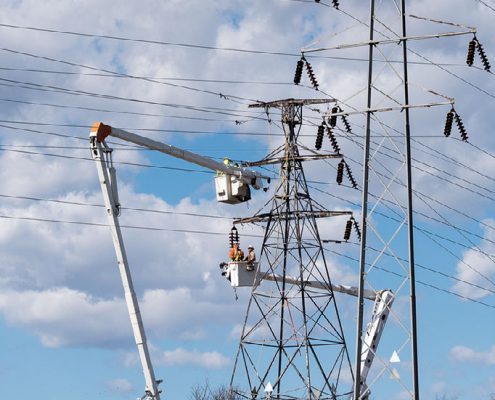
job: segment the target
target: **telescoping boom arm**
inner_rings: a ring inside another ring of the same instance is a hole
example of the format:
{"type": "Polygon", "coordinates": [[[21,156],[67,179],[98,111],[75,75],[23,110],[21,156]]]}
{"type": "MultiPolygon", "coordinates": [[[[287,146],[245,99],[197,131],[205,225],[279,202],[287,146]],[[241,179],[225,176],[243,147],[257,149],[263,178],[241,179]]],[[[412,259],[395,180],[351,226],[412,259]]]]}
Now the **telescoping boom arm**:
{"type": "Polygon", "coordinates": [[[158,151],[166,154],[209,169],[219,173],[215,179],[217,192],[217,201],[234,204],[246,201],[250,199],[250,194],[249,187],[256,189],[262,188],[263,183],[263,179],[269,181],[269,178],[253,170],[222,162],[218,162],[210,158],[164,143],[153,140],[130,132],[97,122],[92,126],[90,135],[96,142],[101,143],[109,136],[130,142],[149,149],[158,151]]]}
{"type": "MultiPolygon", "coordinates": [[[[374,360],[381,337],[383,332],[393,303],[396,295],[390,290],[385,290],[377,291],[366,289],[363,291],[364,299],[374,301],[372,315],[367,327],[363,340],[363,346],[361,354],[361,392],[359,398],[354,400],[368,400],[371,392],[367,384],[367,379],[374,360]]],[[[353,296],[358,297],[359,288],[352,286],[326,283],[315,280],[301,280],[300,278],[260,271],[260,265],[257,261],[253,270],[246,269],[247,261],[231,261],[223,266],[223,275],[229,280],[232,287],[249,287],[258,286],[263,280],[277,282],[284,282],[302,287],[303,285],[305,289],[316,289],[337,292],[353,296]]]]}
{"type": "Polygon", "coordinates": [[[161,380],[156,380],[151,361],[144,328],[136,295],[134,289],[118,217],[121,209],[118,197],[116,174],[112,159],[112,149],[106,144],[105,139],[111,136],[196,164],[217,172],[215,179],[217,200],[221,202],[232,204],[240,203],[250,199],[250,187],[261,189],[263,179],[269,180],[268,178],[252,170],[224,163],[217,162],[209,158],[163,143],[97,122],[92,127],[90,133],[90,147],[92,156],[95,162],[106,208],[124,291],[126,303],[145,379],[145,392],[141,400],[160,400],[161,391],[157,388],[161,380]]]}

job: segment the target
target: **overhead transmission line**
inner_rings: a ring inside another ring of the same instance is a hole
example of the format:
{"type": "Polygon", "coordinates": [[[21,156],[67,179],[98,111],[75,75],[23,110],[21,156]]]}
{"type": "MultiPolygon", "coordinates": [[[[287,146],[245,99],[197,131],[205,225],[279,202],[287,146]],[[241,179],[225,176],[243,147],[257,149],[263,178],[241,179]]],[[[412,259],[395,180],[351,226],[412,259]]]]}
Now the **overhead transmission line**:
{"type": "MultiPolygon", "coordinates": [[[[223,79],[213,78],[209,79],[205,78],[167,77],[150,77],[130,75],[126,75],[115,72],[113,73],[96,72],[92,73],[88,72],[74,71],[47,70],[43,69],[25,68],[0,67],[0,71],[26,72],[50,74],[60,75],[79,76],[107,77],[111,78],[138,79],[162,81],[196,82],[199,83],[243,84],[256,85],[268,85],[293,86],[293,83],[288,81],[266,81],[223,79]]],[[[213,92],[218,96],[220,92],[213,92]]],[[[99,68],[91,67],[93,69],[100,70],[99,68]]]]}
{"type": "MultiPolygon", "coordinates": [[[[407,51],[417,56],[428,64],[436,67],[482,93],[487,95],[492,98],[495,98],[495,94],[491,93],[479,86],[456,74],[446,68],[447,65],[435,62],[408,47],[407,51]]],[[[364,26],[369,28],[368,23],[339,8],[336,10],[338,11],[364,26]]],[[[399,38],[399,35],[395,32],[387,25],[378,19],[374,18],[377,22],[390,32],[399,38]]],[[[387,39],[391,39],[391,37],[387,35],[382,31],[376,30],[376,32],[380,34],[387,39]]],[[[381,60],[384,62],[391,63],[390,60],[381,60]]],[[[410,15],[408,17],[416,17],[410,15]]],[[[407,63],[411,64],[414,62],[409,62],[407,63]]],[[[493,75],[493,73],[488,71],[489,73],[493,75]]],[[[305,57],[308,57],[307,53],[305,57]]],[[[435,22],[440,22],[438,21],[432,21],[435,22]]]]}
{"type": "MultiPolygon", "coordinates": [[[[37,133],[50,134],[56,135],[55,136],[70,137],[75,139],[87,141],[87,138],[70,136],[56,133],[52,133],[36,130],[33,131],[37,133]]],[[[71,158],[71,157],[58,154],[54,154],[44,153],[37,152],[37,153],[32,152],[27,154],[45,155],[57,157],[58,156],[67,158],[71,158]]],[[[135,163],[130,165],[141,166],[152,167],[163,168],[167,169],[171,167],[162,166],[158,166],[148,165],[135,163]]],[[[468,188],[461,185],[461,187],[475,194],[478,192],[473,191],[468,188]]],[[[452,183],[450,181],[437,176],[433,175],[435,177],[443,180],[448,183],[452,183]]],[[[197,172],[197,170],[179,169],[181,170],[193,172],[197,172]]],[[[11,127],[7,126],[7,128],[12,129],[18,129],[20,128],[11,127]]],[[[350,160],[359,165],[361,165],[356,160],[350,160]]],[[[89,160],[89,158],[78,158],[80,159],[89,160]]],[[[424,172],[426,170],[420,169],[424,172]]],[[[207,172],[206,170],[201,172],[207,172]]],[[[476,220],[478,222],[482,222],[477,220],[476,220]]],[[[484,189],[488,190],[487,188],[484,189]]]]}
{"type": "MultiPolygon", "coordinates": [[[[0,214],[0,219],[15,220],[31,221],[36,222],[42,222],[55,223],[77,225],[91,226],[102,227],[111,227],[108,224],[91,222],[76,221],[60,220],[48,218],[27,217],[17,216],[12,216],[0,214]]],[[[162,231],[182,233],[189,233],[220,236],[225,236],[225,232],[209,232],[202,230],[177,229],[171,228],[164,228],[144,226],[130,225],[121,225],[120,224],[121,228],[142,230],[151,231],[162,231]]],[[[244,236],[255,237],[259,237],[255,235],[244,234],[244,236]]]]}
{"type": "MultiPolygon", "coordinates": [[[[174,167],[162,165],[151,164],[135,163],[137,162],[118,161],[114,160],[113,163],[119,165],[125,165],[135,167],[151,168],[169,170],[185,172],[192,173],[200,173],[212,175],[215,173],[209,170],[203,170],[187,168],[174,167]]],[[[66,159],[72,160],[89,161],[95,161],[91,158],[87,157],[83,157],[71,155],[51,153],[36,152],[34,151],[15,149],[10,149],[2,148],[2,145],[0,143],[0,151],[16,153],[27,155],[43,156],[66,159]]],[[[273,181],[275,178],[272,178],[273,181]]]]}
{"type": "MultiPolygon", "coordinates": [[[[182,168],[159,165],[137,163],[127,162],[115,161],[116,164],[120,164],[140,167],[153,168],[172,170],[176,170],[184,172],[188,172],[203,173],[211,174],[211,171],[190,169],[186,168],[182,168]]],[[[0,146],[0,151],[7,151],[30,155],[34,155],[55,157],[87,161],[92,161],[92,159],[88,157],[78,157],[74,156],[57,154],[36,152],[24,150],[5,149],[0,146]]],[[[472,248],[463,244],[440,235],[439,237],[443,239],[443,240],[447,240],[453,243],[467,248],[472,248]]],[[[422,215],[431,219],[431,217],[424,214],[422,215]]],[[[436,235],[431,232],[428,232],[429,234],[436,235]]],[[[358,204],[353,204],[356,206],[358,204]]]]}
{"type": "MultiPolygon", "coordinates": [[[[50,218],[43,218],[15,216],[0,214],[0,219],[50,223],[88,226],[99,227],[108,227],[108,224],[98,223],[83,221],[75,221],[61,220],[50,218]]],[[[203,231],[188,229],[165,228],[133,225],[121,225],[122,228],[129,229],[133,229],[151,231],[161,231],[198,234],[218,236],[224,236],[224,232],[203,231]]],[[[81,206],[100,207],[104,207],[103,205],[68,201],[52,199],[45,199],[23,196],[13,196],[0,194],[0,197],[38,201],[42,201],[81,206]]],[[[165,214],[184,215],[198,217],[226,219],[233,219],[230,217],[216,216],[210,215],[190,213],[170,212],[161,210],[157,210],[136,208],[122,208],[128,210],[165,214]]],[[[421,268],[440,275],[489,292],[493,292],[491,290],[465,280],[460,279],[429,267],[419,265],[421,268]]],[[[330,252],[349,259],[356,261],[355,259],[347,255],[341,254],[333,250],[325,249],[330,252]]],[[[257,238],[261,238],[261,235],[247,234],[242,234],[247,237],[257,238]]],[[[446,291],[446,292],[460,297],[456,292],[446,291]]],[[[439,289],[439,288],[427,283],[428,286],[439,289]]],[[[378,269],[389,272],[385,269],[378,267],[378,269]]],[[[481,302],[479,303],[483,305],[488,305],[481,302]]],[[[469,300],[469,297],[464,297],[469,300]]]]}
{"type": "Polygon", "coordinates": [[[493,11],[495,11],[495,8],[493,6],[482,0],[474,0],[477,2],[493,11]]]}
{"type": "Polygon", "coordinates": [[[7,84],[13,84],[17,87],[25,89],[42,91],[43,92],[54,92],[64,94],[82,96],[87,96],[93,98],[97,98],[109,100],[116,100],[142,104],[182,109],[208,113],[213,113],[230,116],[240,117],[244,117],[248,116],[255,119],[265,119],[256,116],[252,111],[246,110],[239,110],[207,106],[193,106],[175,103],[166,103],[154,101],[99,93],[91,92],[75,89],[69,89],[58,86],[38,84],[33,82],[26,82],[15,80],[0,78],[0,81],[7,82],[7,84]]]}
{"type": "MultiPolygon", "coordinates": [[[[420,268],[424,270],[441,276],[450,279],[457,281],[458,283],[462,283],[475,288],[483,290],[492,294],[495,294],[495,290],[493,289],[487,288],[472,282],[470,282],[452,275],[446,273],[440,270],[437,270],[422,264],[415,264],[420,268]]],[[[402,262],[407,262],[407,260],[395,254],[394,255],[387,253],[382,254],[388,258],[396,258],[402,262]]],[[[376,253],[380,253],[380,250],[372,246],[368,246],[368,248],[376,253]]]]}
{"type": "MultiPolygon", "coordinates": [[[[445,289],[441,288],[430,283],[424,282],[420,280],[416,280],[416,282],[422,285],[448,294],[453,295],[459,298],[470,301],[477,304],[482,305],[489,308],[495,309],[495,305],[492,305],[470,297],[462,295],[458,293],[445,289]]],[[[340,253],[336,251],[325,248],[325,250],[342,257],[350,260],[354,262],[359,262],[359,259],[345,254],[340,253]]],[[[381,271],[389,274],[394,275],[400,278],[404,278],[405,277],[395,271],[392,271],[382,267],[374,265],[374,268],[381,271]]],[[[465,283],[469,285],[471,283],[465,283]]],[[[365,264],[369,265],[368,263],[365,264]]]]}
{"type": "Polygon", "coordinates": [[[0,23],[0,27],[41,32],[52,33],[75,36],[114,40],[128,42],[143,43],[156,45],[167,46],[191,48],[209,50],[255,54],[274,55],[295,57],[299,57],[299,54],[286,52],[246,49],[231,47],[223,47],[207,45],[196,44],[176,42],[152,40],[109,35],[103,35],[71,31],[67,31],[44,28],[0,23]]]}
{"type": "Polygon", "coordinates": [[[46,57],[31,53],[17,51],[10,49],[2,48],[3,51],[45,60],[77,67],[94,71],[102,72],[111,76],[126,78],[131,78],[135,80],[139,80],[154,84],[163,85],[176,88],[185,89],[190,91],[199,92],[211,95],[236,102],[236,103],[245,104],[239,100],[251,102],[255,100],[232,95],[189,86],[181,85],[151,78],[133,75],[115,71],[86,65],[58,59],[46,57]]]}
{"type": "MultiPolygon", "coordinates": [[[[124,129],[134,131],[164,133],[176,133],[199,134],[218,135],[222,136],[224,135],[231,136],[236,135],[240,136],[244,135],[249,136],[284,136],[281,134],[268,133],[248,131],[245,132],[241,131],[236,132],[232,131],[222,131],[217,130],[213,131],[203,130],[164,129],[156,128],[123,127],[122,127],[124,129]]],[[[44,126],[68,128],[81,128],[89,130],[91,127],[90,125],[70,124],[47,123],[40,121],[24,121],[0,120],[0,124],[28,125],[29,126],[44,126]]],[[[43,131],[6,125],[0,125],[2,127],[7,129],[33,131],[35,133],[50,135],[54,135],[64,137],[87,141],[88,137],[81,137],[64,134],[43,131]]],[[[122,143],[121,146],[134,146],[122,143]]],[[[308,134],[307,136],[314,136],[308,134]]]]}
{"type": "MultiPolygon", "coordinates": [[[[352,142],[360,148],[362,148],[362,145],[356,141],[356,138],[351,132],[345,131],[339,128],[335,128],[343,132],[345,138],[352,142]]],[[[445,206],[449,208],[449,210],[457,212],[462,215],[471,219],[486,227],[493,229],[495,228],[488,226],[482,221],[477,220],[470,216],[457,210],[452,207],[448,207],[445,203],[445,206]]],[[[444,178],[438,176],[424,169],[420,169],[420,170],[429,174],[435,178],[442,179],[448,183],[453,183],[448,180],[444,178]]],[[[457,164],[466,165],[452,158],[447,156],[442,156],[449,162],[454,162],[457,164]]],[[[483,176],[488,179],[493,180],[493,179],[484,174],[483,174],[478,171],[476,171],[477,174],[483,176]]],[[[436,202],[433,198],[422,193],[419,194],[436,202]]],[[[394,153],[396,152],[384,145],[382,147],[394,153]]],[[[459,185],[463,188],[467,190],[471,193],[471,189],[461,185],[459,185]]],[[[397,158],[390,155],[387,156],[397,161],[399,161],[397,158]]],[[[361,166],[361,163],[355,160],[350,160],[357,164],[361,166]]],[[[493,192],[484,186],[480,186],[485,190],[491,192],[493,192]]],[[[478,149],[478,147],[474,145],[470,142],[466,142],[472,146],[478,149]]],[[[472,167],[467,166],[467,169],[474,171],[472,167]]],[[[372,144],[378,145],[377,141],[372,144]]],[[[415,157],[413,160],[419,162],[415,157]]],[[[389,128],[394,130],[396,129],[386,126],[389,128]]],[[[393,136],[387,135],[388,138],[393,136]]],[[[417,167],[413,165],[413,169],[417,167]]],[[[489,153],[485,151],[486,154],[490,154],[489,153]]],[[[492,154],[491,157],[495,158],[492,154]]]]}
{"type": "MultiPolygon", "coordinates": [[[[209,46],[200,44],[184,43],[160,41],[145,39],[129,38],[117,36],[101,35],[89,33],[56,30],[44,28],[28,26],[24,26],[0,23],[0,27],[7,28],[60,34],[113,40],[128,42],[145,43],[166,46],[180,47],[231,52],[236,52],[259,55],[283,56],[300,58],[300,53],[295,53],[278,51],[260,50],[226,47],[209,46]]],[[[348,61],[353,61],[368,62],[368,58],[352,57],[324,56],[313,56],[314,58],[329,59],[348,61]]],[[[465,67],[465,64],[455,64],[445,63],[446,66],[458,66],[465,67]]],[[[429,62],[425,63],[411,61],[410,64],[415,64],[432,65],[429,62]]],[[[391,60],[392,63],[403,63],[399,60],[391,60]]],[[[10,49],[6,49],[0,48],[2,50],[11,51],[10,49]]],[[[363,21],[358,21],[365,24],[363,21]]],[[[342,10],[338,10],[344,13],[342,10]]],[[[21,51],[19,54],[23,54],[21,51]]],[[[53,59],[51,61],[57,61],[53,59]]]]}
{"type": "MultiPolygon", "coordinates": [[[[463,264],[483,278],[495,286],[495,282],[487,276],[471,265],[466,262],[460,257],[444,245],[433,238],[436,237],[449,242],[463,247],[476,252],[480,251],[478,249],[474,249],[461,243],[445,237],[439,234],[426,230],[426,229],[415,226],[414,229],[419,232],[425,235],[430,240],[437,245],[446,251],[463,264]]],[[[330,196],[349,203],[355,206],[359,206],[359,204],[353,202],[334,195],[330,193],[317,188],[313,187],[313,189],[330,196]]],[[[387,214],[382,213],[381,211],[375,210],[375,214],[380,216],[391,220],[395,222],[401,222],[401,219],[397,218],[387,214]]],[[[387,208],[394,213],[398,214],[388,206],[386,205],[387,208]]],[[[488,259],[493,262],[492,256],[488,259]]],[[[371,195],[375,198],[377,196],[371,195]]]]}
{"type": "MultiPolygon", "coordinates": [[[[436,213],[436,215],[443,219],[443,223],[453,229],[471,243],[471,246],[467,246],[459,242],[452,240],[440,235],[424,230],[430,237],[435,236],[453,243],[464,247],[468,249],[473,249],[472,246],[474,246],[474,250],[479,252],[490,258],[492,262],[494,261],[493,256],[488,254],[477,247],[470,239],[466,238],[461,229],[447,222],[449,220],[443,216],[437,211],[432,208],[430,204],[425,201],[425,195],[418,195],[417,190],[413,190],[413,194],[421,201],[436,213]]],[[[420,215],[432,220],[436,220],[427,214],[421,213],[420,215]]],[[[397,184],[404,185],[404,182],[396,181],[397,184]]],[[[477,191],[471,191],[472,193],[480,195],[477,191]]],[[[471,235],[481,237],[473,233],[469,232],[471,235]]],[[[381,200],[385,203],[387,203],[387,200],[383,199],[381,200]]],[[[376,172],[379,175],[385,177],[383,174],[376,172]]],[[[377,197],[374,194],[369,194],[373,197],[377,197]]],[[[445,181],[448,183],[453,183],[448,180],[445,181]]],[[[469,188],[463,187],[467,190],[471,190],[469,188]]],[[[415,211],[415,215],[419,213],[415,211]]],[[[444,178],[438,177],[442,180],[444,178]]],[[[388,203],[392,203],[389,200],[388,203]]],[[[385,155],[385,153],[381,153],[385,155]]],[[[388,209],[392,210],[391,208],[388,209]]]]}
{"type": "MultiPolygon", "coordinates": [[[[0,146],[3,147],[13,149],[47,149],[70,150],[83,150],[87,152],[88,148],[87,146],[73,146],[51,145],[25,145],[17,144],[1,143],[0,146]]],[[[259,148],[228,149],[226,148],[208,148],[202,147],[196,148],[192,147],[188,147],[183,150],[194,151],[202,151],[203,153],[214,152],[221,152],[222,154],[236,152],[249,152],[262,151],[265,149],[259,148]]],[[[144,148],[136,145],[134,146],[124,146],[119,144],[116,146],[112,146],[112,150],[125,151],[153,152],[153,149],[144,148]]]]}
{"type": "MultiPolygon", "coordinates": [[[[463,184],[471,185],[477,188],[493,194],[495,191],[489,188],[453,174],[445,170],[429,164],[415,157],[411,159],[416,163],[413,168],[432,177],[443,181],[447,183],[458,187],[488,200],[495,200],[495,198],[481,192],[463,184]],[[464,184],[456,182],[448,178],[442,177],[429,170],[434,169],[439,172],[441,172],[451,178],[457,179],[464,183],[464,184]],[[426,169],[419,166],[416,164],[421,164],[426,166],[426,169]]],[[[393,154],[398,154],[397,151],[389,147],[382,143],[373,142],[371,143],[379,147],[378,152],[393,160],[400,162],[402,160],[393,154]],[[382,151],[386,149],[389,153],[382,151]]],[[[355,139],[347,135],[347,139],[351,140],[355,144],[359,147],[361,147],[361,145],[357,143],[355,139]]],[[[349,158],[349,160],[360,166],[362,166],[361,162],[349,158]]]]}
{"type": "MultiPolygon", "coordinates": [[[[14,195],[0,194],[0,197],[9,199],[18,200],[23,200],[39,202],[43,202],[76,206],[80,206],[101,208],[105,208],[104,204],[99,204],[66,200],[54,199],[46,199],[37,197],[27,196],[14,195]]],[[[121,207],[121,210],[126,210],[144,212],[160,214],[171,215],[176,215],[198,217],[204,218],[219,219],[225,219],[232,220],[234,217],[230,217],[218,215],[196,213],[186,212],[170,211],[164,210],[143,208],[129,207],[121,207]]]]}

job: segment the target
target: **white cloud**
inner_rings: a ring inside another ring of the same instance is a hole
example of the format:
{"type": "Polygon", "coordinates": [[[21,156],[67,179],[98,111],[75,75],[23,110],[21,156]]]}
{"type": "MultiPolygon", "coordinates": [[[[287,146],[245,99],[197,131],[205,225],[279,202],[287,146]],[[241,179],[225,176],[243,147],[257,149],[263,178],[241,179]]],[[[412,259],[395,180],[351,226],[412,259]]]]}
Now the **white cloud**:
{"type": "Polygon", "coordinates": [[[5,291],[0,296],[0,309],[9,324],[20,327],[26,328],[34,332],[45,346],[54,347],[91,345],[96,346],[116,346],[131,335],[131,329],[127,321],[123,301],[119,299],[103,300],[96,300],[84,293],[65,288],[47,290],[42,292],[30,291],[17,292],[13,291],[5,291]]]}
{"type": "MultiPolygon", "coordinates": [[[[35,291],[5,291],[0,296],[0,310],[9,324],[27,329],[35,333],[44,345],[50,347],[83,346],[110,347],[127,346],[132,342],[132,333],[124,300],[120,298],[106,299],[96,299],[85,293],[66,288],[59,288],[39,292],[35,291]]],[[[232,324],[240,314],[234,311],[237,307],[231,303],[220,304],[195,298],[190,289],[176,289],[171,291],[161,290],[146,291],[139,303],[148,338],[176,338],[189,341],[206,339],[208,327],[232,324]]]]}
{"type": "MultiPolygon", "coordinates": [[[[454,290],[465,296],[476,299],[481,299],[494,293],[481,289],[484,287],[492,287],[491,281],[495,280],[495,266],[491,254],[495,254],[495,232],[491,229],[485,226],[484,231],[484,240],[471,250],[466,251],[463,255],[462,261],[458,263],[456,277],[461,280],[478,286],[478,287],[462,282],[457,282],[453,287],[454,290]]],[[[493,219],[482,221],[488,226],[493,227],[495,222],[493,219]]]]}
{"type": "Polygon", "coordinates": [[[164,351],[161,356],[157,361],[158,365],[173,366],[183,366],[188,365],[197,366],[208,369],[220,369],[229,366],[231,362],[230,359],[215,351],[207,352],[200,352],[196,350],[189,350],[182,348],[178,348],[171,351],[164,351]]]}
{"type": "MultiPolygon", "coordinates": [[[[0,310],[8,323],[36,334],[47,346],[123,346],[133,342],[108,228],[2,220],[0,235],[0,310]]],[[[4,1],[0,22],[119,36],[297,53],[302,46],[314,41],[321,46],[354,42],[367,29],[336,10],[311,2],[254,2],[217,0],[182,2],[177,1],[117,2],[108,5],[96,0],[77,2],[4,1]]],[[[359,108],[364,108],[364,96],[349,98],[366,84],[364,63],[312,58],[308,53],[322,88],[321,92],[291,85],[296,58],[224,52],[37,32],[2,27],[3,47],[48,57],[141,76],[286,82],[290,85],[246,85],[188,82],[188,86],[263,100],[292,97],[323,97],[326,92],[359,108]]],[[[218,273],[218,264],[226,254],[229,221],[123,211],[123,224],[173,229],[226,232],[224,237],[162,231],[123,230],[130,264],[147,331],[152,339],[173,338],[208,341],[210,325],[223,324],[229,328],[242,321],[243,302],[234,303],[231,290],[218,273]]],[[[83,126],[98,120],[124,128],[153,128],[210,131],[267,131],[266,125],[250,121],[236,127],[234,119],[249,119],[146,104],[2,86],[2,98],[101,109],[96,111],[2,102],[2,118],[35,123],[30,128],[86,138],[89,130],[83,126]],[[72,127],[41,126],[37,123],[68,124],[72,127]],[[198,121],[190,118],[205,117],[221,121],[198,121]],[[159,116],[134,115],[127,112],[142,112],[159,116]]],[[[102,204],[93,162],[4,152],[0,156],[0,176],[3,193],[102,204]]],[[[228,215],[252,214],[267,198],[261,193],[254,193],[250,207],[227,208],[211,202],[212,192],[202,190],[212,183],[196,176],[167,171],[148,175],[144,170],[117,164],[123,205],[171,211],[228,215]]],[[[99,93],[165,103],[228,108],[245,113],[249,100],[238,103],[213,95],[133,79],[2,71],[2,77],[99,93]]],[[[493,100],[473,89],[435,68],[411,65],[410,81],[459,98],[456,106],[463,116],[474,144],[481,144],[491,153],[495,140],[491,133],[493,100]]],[[[409,12],[478,26],[478,36],[489,52],[495,40],[489,33],[493,17],[487,10],[466,1],[414,1],[409,12]]],[[[148,131],[145,135],[183,146],[221,148],[215,155],[222,157],[232,151],[235,156],[250,159],[252,154],[238,150],[273,146],[280,138],[222,136],[185,134],[174,132],[159,133],[148,131]]],[[[7,215],[106,223],[104,209],[2,200],[1,212],[7,215]]],[[[491,209],[490,201],[472,198],[472,194],[427,174],[433,170],[425,167],[426,172],[414,170],[415,187],[477,216],[491,209]]],[[[53,149],[41,151],[88,158],[87,142],[26,131],[1,128],[1,144],[71,146],[80,146],[84,149],[53,149]]],[[[493,157],[480,155],[476,149],[444,138],[427,143],[439,151],[457,159],[461,153],[476,171],[493,171],[493,157]]],[[[441,49],[438,41],[410,41],[411,49],[421,48],[432,60],[455,64],[464,62],[467,37],[462,37],[441,49]]],[[[2,51],[5,66],[80,72],[89,70],[2,51]]],[[[164,353],[162,361],[176,364],[195,358],[208,365],[222,365],[222,355],[183,348],[164,353]]],[[[493,190],[493,183],[464,168],[435,158],[436,165],[456,176],[493,190]]],[[[415,120],[413,134],[442,133],[443,111],[415,120]]],[[[341,258],[327,258],[333,282],[353,284],[356,277],[341,258]]],[[[360,184],[361,148],[343,137],[338,140],[360,184]]],[[[494,83],[479,71],[455,66],[456,73],[492,92],[494,83]]],[[[466,262],[495,279],[492,265],[472,250],[464,255],[466,262]]],[[[309,164],[307,178],[334,183],[334,171],[309,164]]],[[[335,219],[319,226],[323,239],[342,235],[344,224],[335,219]]],[[[340,5],[345,11],[366,21],[368,4],[356,1],[340,5]]],[[[117,149],[114,154],[116,161],[147,161],[148,154],[117,149]]],[[[328,208],[350,208],[343,200],[312,192],[328,208]]],[[[483,279],[460,264],[457,277],[483,285],[483,279]]],[[[485,293],[457,284],[454,289],[476,299],[485,293]]],[[[320,53],[332,56],[363,56],[361,49],[320,53]]],[[[361,192],[344,189],[345,196],[358,203],[361,192]]],[[[414,34],[428,24],[411,21],[414,34]]],[[[355,129],[363,120],[356,115],[350,119],[355,129]]],[[[313,149],[314,136],[300,139],[313,149]]],[[[153,164],[168,164],[172,161],[153,157],[153,164]]],[[[414,102],[425,97],[414,86],[414,102]]],[[[433,158],[420,153],[414,143],[414,157],[433,158]]],[[[340,189],[330,185],[324,188],[332,195],[340,189]]],[[[419,200],[414,206],[432,213],[419,200]]],[[[272,111],[271,116],[277,124],[280,116],[272,111]]],[[[491,245],[482,248],[493,255],[491,245]]],[[[401,310],[399,300],[393,308],[401,310]]]]}
{"type": "Polygon", "coordinates": [[[491,346],[488,350],[484,351],[478,351],[472,348],[464,346],[459,345],[454,347],[450,350],[450,356],[454,361],[471,363],[489,366],[495,365],[495,345],[491,346]]]}

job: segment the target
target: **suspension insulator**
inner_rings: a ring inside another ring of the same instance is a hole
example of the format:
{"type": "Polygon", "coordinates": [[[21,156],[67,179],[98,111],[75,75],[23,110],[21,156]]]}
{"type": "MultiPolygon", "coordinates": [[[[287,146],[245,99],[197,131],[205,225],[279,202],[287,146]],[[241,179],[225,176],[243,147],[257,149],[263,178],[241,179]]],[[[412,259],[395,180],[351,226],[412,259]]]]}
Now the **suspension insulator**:
{"type": "Polygon", "coordinates": [[[340,111],[338,106],[336,106],[332,108],[332,114],[329,119],[329,123],[330,127],[334,128],[336,126],[337,120],[337,116],[333,114],[339,113],[338,112],[340,111]]]}
{"type": "Polygon", "coordinates": [[[350,124],[345,115],[341,115],[341,118],[346,130],[349,134],[352,134],[352,130],[350,124]]]}
{"type": "Polygon", "coordinates": [[[351,231],[353,222],[352,219],[349,219],[346,224],[344,235],[344,240],[347,241],[350,239],[351,231]]]}
{"type": "Polygon", "coordinates": [[[339,9],[339,1],[337,0],[332,0],[332,4],[335,9],[339,9]]]}
{"type": "Polygon", "coordinates": [[[342,159],[339,163],[337,167],[337,173],[336,182],[340,185],[341,185],[343,180],[344,164],[344,160],[342,159]]]}
{"type": "Polygon", "coordinates": [[[456,111],[454,114],[454,115],[457,126],[460,132],[461,137],[462,141],[463,141],[467,142],[468,138],[468,136],[461,118],[460,117],[457,113],[456,111]]]}
{"type": "Polygon", "coordinates": [[[313,69],[310,63],[306,60],[305,64],[306,66],[306,70],[309,78],[312,85],[315,90],[318,90],[318,86],[319,86],[315,76],[314,73],[313,69]]]}
{"type": "Polygon", "coordinates": [[[454,111],[452,110],[450,110],[447,114],[444,130],[444,135],[447,137],[449,137],[451,133],[453,120],[454,116],[454,111]]]}
{"type": "Polygon", "coordinates": [[[474,56],[476,48],[476,40],[474,37],[469,43],[468,47],[468,51],[467,55],[466,62],[468,66],[472,66],[474,61],[474,56]]]}
{"type": "Polygon", "coordinates": [[[357,184],[356,180],[354,178],[351,170],[347,163],[345,163],[346,172],[350,182],[353,188],[356,189],[358,185],[357,184]]]}
{"type": "Polygon", "coordinates": [[[478,53],[480,57],[485,70],[489,72],[491,67],[483,47],[480,42],[476,40],[478,53]]]}
{"type": "Polygon", "coordinates": [[[324,131],[324,125],[322,124],[318,126],[318,127],[315,145],[316,150],[320,150],[322,146],[324,131]]]}
{"type": "Polygon", "coordinates": [[[361,240],[361,233],[359,225],[356,220],[352,217],[351,219],[352,219],[355,232],[356,232],[356,235],[359,241],[361,240]]]}
{"type": "Polygon", "coordinates": [[[336,182],[340,185],[342,184],[343,178],[344,166],[344,162],[345,161],[341,160],[338,165],[337,168],[337,173],[336,182]]]}
{"type": "Polygon", "coordinates": [[[298,85],[299,84],[301,80],[302,72],[304,65],[304,58],[301,58],[297,63],[294,78],[294,84],[298,85]]]}
{"type": "Polygon", "coordinates": [[[335,153],[340,154],[340,148],[334,135],[331,128],[328,125],[327,128],[327,136],[328,136],[331,143],[333,149],[335,153]]]}
{"type": "Polygon", "coordinates": [[[235,243],[239,243],[239,235],[237,230],[235,226],[234,225],[229,233],[229,243],[231,248],[233,247],[235,243]]]}

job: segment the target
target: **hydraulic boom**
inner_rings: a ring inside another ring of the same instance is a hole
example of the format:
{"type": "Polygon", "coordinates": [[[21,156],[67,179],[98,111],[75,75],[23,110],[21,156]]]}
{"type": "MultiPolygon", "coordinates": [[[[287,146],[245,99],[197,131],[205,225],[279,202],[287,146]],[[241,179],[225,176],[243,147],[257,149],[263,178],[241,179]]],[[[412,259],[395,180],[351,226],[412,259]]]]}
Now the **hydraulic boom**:
{"type": "MultiPolygon", "coordinates": [[[[391,290],[374,291],[366,289],[363,294],[365,299],[374,301],[373,312],[364,337],[361,355],[361,373],[360,377],[362,390],[358,400],[368,400],[370,391],[366,383],[367,378],[375,357],[376,353],[395,295],[391,290]]],[[[261,272],[259,262],[254,263],[254,270],[247,269],[247,261],[232,261],[221,265],[223,269],[222,274],[229,280],[232,287],[249,287],[258,286],[262,280],[278,282],[283,282],[304,287],[328,291],[331,289],[332,291],[358,297],[358,288],[352,286],[333,284],[329,285],[315,280],[302,280],[299,278],[286,275],[285,277],[269,272],[261,272]]]]}
{"type": "Polygon", "coordinates": [[[112,136],[196,164],[217,172],[215,179],[218,201],[234,204],[250,200],[250,193],[249,188],[260,189],[262,185],[262,179],[269,179],[252,170],[214,161],[210,158],[206,157],[163,143],[97,122],[92,127],[90,133],[90,147],[92,156],[96,164],[98,175],[110,226],[129,315],[145,378],[145,393],[141,400],[160,400],[160,391],[158,386],[162,381],[155,378],[137,298],[134,289],[118,217],[119,217],[121,208],[118,196],[116,173],[112,160],[112,150],[105,141],[108,136],[112,136]]]}

